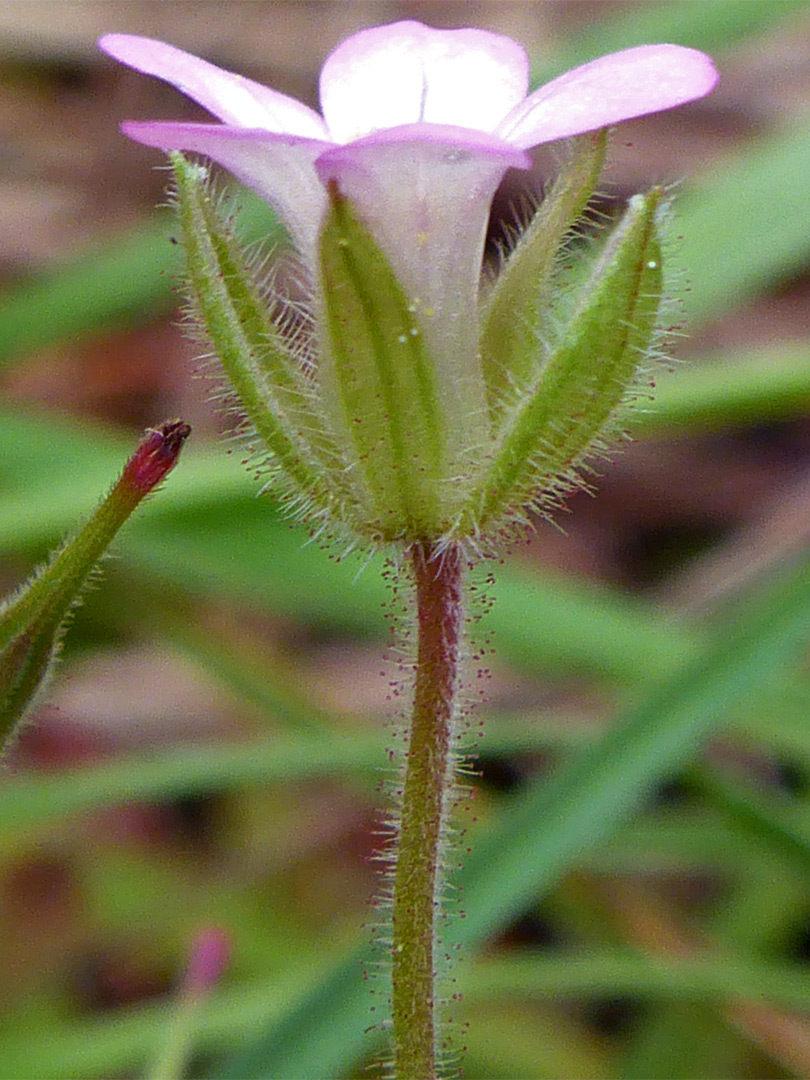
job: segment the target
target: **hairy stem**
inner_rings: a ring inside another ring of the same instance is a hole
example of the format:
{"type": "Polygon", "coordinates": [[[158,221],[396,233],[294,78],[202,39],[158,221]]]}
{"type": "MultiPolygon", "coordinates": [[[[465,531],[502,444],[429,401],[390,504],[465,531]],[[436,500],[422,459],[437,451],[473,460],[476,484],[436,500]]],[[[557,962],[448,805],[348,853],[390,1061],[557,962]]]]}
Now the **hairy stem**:
{"type": "Polygon", "coordinates": [[[416,587],[418,618],[418,648],[413,709],[401,810],[401,824],[396,857],[393,916],[393,1020],[396,1080],[432,1080],[436,1075],[435,999],[437,922],[441,898],[441,848],[447,802],[447,786],[452,782],[451,753],[451,732],[457,676],[462,603],[462,564],[460,552],[455,546],[438,553],[434,545],[426,542],[414,545],[410,550],[416,587]]]}

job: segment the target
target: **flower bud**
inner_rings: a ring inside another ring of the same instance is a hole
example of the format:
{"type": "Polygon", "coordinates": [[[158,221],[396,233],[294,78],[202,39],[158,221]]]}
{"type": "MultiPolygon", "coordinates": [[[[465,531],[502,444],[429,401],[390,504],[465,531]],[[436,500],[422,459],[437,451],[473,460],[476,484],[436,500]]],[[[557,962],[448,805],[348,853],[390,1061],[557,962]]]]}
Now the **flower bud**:
{"type": "Polygon", "coordinates": [[[81,531],[71,539],[14,595],[0,605],[0,746],[6,745],[22,719],[46,684],[59,649],[68,618],[92,572],[121,527],[144,498],[158,486],[175,464],[191,428],[181,421],[168,421],[157,428],[149,430],[126,465],[117,483],[81,531]]]}

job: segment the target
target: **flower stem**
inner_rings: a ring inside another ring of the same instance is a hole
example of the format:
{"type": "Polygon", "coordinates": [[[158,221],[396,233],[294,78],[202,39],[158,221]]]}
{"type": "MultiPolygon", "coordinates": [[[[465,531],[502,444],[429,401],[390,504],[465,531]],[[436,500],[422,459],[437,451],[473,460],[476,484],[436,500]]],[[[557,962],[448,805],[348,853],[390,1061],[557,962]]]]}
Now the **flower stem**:
{"type": "Polygon", "coordinates": [[[457,677],[462,604],[462,565],[460,549],[451,546],[439,553],[434,545],[423,541],[410,549],[416,588],[418,619],[418,647],[413,712],[406,764],[394,882],[392,999],[396,1080],[432,1080],[436,1075],[435,986],[436,978],[437,917],[440,911],[442,846],[449,786],[452,782],[451,733],[457,677]]]}

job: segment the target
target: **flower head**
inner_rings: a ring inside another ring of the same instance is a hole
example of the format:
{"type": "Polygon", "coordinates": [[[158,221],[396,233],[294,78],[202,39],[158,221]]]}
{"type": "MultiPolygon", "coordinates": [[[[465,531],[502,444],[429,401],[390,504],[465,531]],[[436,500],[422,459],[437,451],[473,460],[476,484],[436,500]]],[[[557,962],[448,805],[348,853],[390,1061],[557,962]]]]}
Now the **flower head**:
{"type": "Polygon", "coordinates": [[[529,168],[527,149],[692,101],[708,93],[718,79],[710,58],[695,50],[667,44],[641,46],[603,57],[567,73],[527,96],[530,63],[523,48],[511,39],[480,29],[436,30],[411,20],[363,30],[339,45],[325,60],[320,77],[321,115],[292,98],[157,40],[113,33],[100,38],[100,47],[114,58],[142,72],[166,80],[210,111],[222,123],[205,124],[128,121],[121,128],[131,139],[160,149],[196,151],[220,163],[277,209],[305,254],[312,250],[325,202],[324,183],[333,178],[348,184],[365,217],[386,218],[393,207],[410,232],[414,228],[413,211],[419,208],[417,229],[430,229],[439,210],[423,188],[433,187],[437,202],[447,204],[448,181],[456,175],[468,198],[475,192],[476,238],[489,207],[489,197],[508,167],[529,168]]]}
{"type": "MultiPolygon", "coordinates": [[[[99,46],[122,63],[171,83],[218,117],[219,124],[128,121],[121,128],[132,139],[167,151],[197,151],[222,165],[273,206],[288,227],[313,286],[315,393],[327,417],[312,438],[301,402],[313,389],[311,383],[295,391],[297,375],[284,360],[269,361],[235,379],[256,404],[249,414],[287,473],[312,493],[318,485],[302,458],[340,457],[355,491],[354,518],[363,534],[390,539],[477,530],[463,504],[471,490],[481,506],[500,507],[502,500],[485,491],[488,467],[502,454],[538,456],[533,442],[515,434],[515,397],[493,388],[493,378],[509,389],[536,392],[541,363],[537,295],[547,288],[554,257],[593,190],[601,154],[586,150],[550,203],[538,239],[510,257],[511,278],[484,310],[480,290],[484,243],[493,195],[508,168],[529,169],[532,146],[597,131],[620,121],[684,104],[709,92],[718,79],[710,58],[694,50],[666,44],[641,46],[595,60],[528,94],[529,64],[523,47],[508,38],[478,29],[438,30],[407,20],[365,30],[344,41],[326,59],[320,77],[321,115],[292,98],[155,40],[113,33],[102,38],[99,46]],[[259,399],[276,398],[266,416],[259,399]],[[280,383],[266,387],[271,368],[280,383]]],[[[192,234],[216,230],[209,209],[193,194],[194,174],[186,171],[180,185],[192,247],[200,260],[217,260],[222,300],[231,310],[230,337],[217,351],[240,355],[247,326],[259,325],[253,306],[249,317],[229,282],[236,271],[222,264],[224,241],[197,244],[192,234]]],[[[657,195],[627,234],[640,257],[654,239],[649,227],[657,195]]],[[[211,330],[218,274],[210,274],[201,314],[211,330]]],[[[635,285],[615,317],[621,327],[638,307],[635,285]]],[[[577,462],[576,438],[561,459],[567,471],[577,462]]],[[[544,440],[539,415],[522,422],[544,440]]],[[[523,499],[529,481],[519,482],[508,472],[523,499]]]]}

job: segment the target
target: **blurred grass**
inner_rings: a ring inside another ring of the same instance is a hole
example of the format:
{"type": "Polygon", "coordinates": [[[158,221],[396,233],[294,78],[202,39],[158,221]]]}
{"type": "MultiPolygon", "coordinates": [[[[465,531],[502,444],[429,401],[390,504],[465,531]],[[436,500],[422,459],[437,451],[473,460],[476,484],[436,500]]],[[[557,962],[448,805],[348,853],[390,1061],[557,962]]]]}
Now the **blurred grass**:
{"type": "MultiPolygon", "coordinates": [[[[482,590],[496,601],[484,624],[503,662],[525,675],[579,677],[598,687],[618,715],[598,737],[565,722],[564,711],[527,709],[491,719],[479,749],[487,758],[552,756],[554,775],[530,778],[511,799],[487,799],[457,886],[466,915],[451,931],[467,958],[457,975],[480,1036],[471,1038],[465,1075],[727,1076],[767,1062],[767,1076],[803,1075],[793,1046],[777,1034],[810,1006],[806,972],[786,955],[784,944],[809,911],[810,809],[806,795],[756,789],[711,757],[686,769],[689,803],[656,806],[653,793],[725,731],[739,746],[810,773],[807,678],[794,661],[810,637],[810,564],[805,553],[703,626],[665,616],[653,601],[507,563],[482,590]],[[723,901],[701,916],[701,952],[688,937],[677,957],[648,944],[674,936],[653,905],[645,908],[646,942],[620,909],[599,899],[600,884],[683,878],[703,874],[718,882],[723,901]],[[573,940],[566,949],[500,951],[474,963],[473,954],[543,901],[564,909],[573,940]],[[562,1007],[569,997],[581,1003],[628,997],[648,1009],[618,1051],[588,1041],[584,1025],[562,1007]],[[742,999],[768,1006],[770,1041],[727,1011],[742,999]]],[[[382,640],[387,632],[382,563],[335,562],[282,521],[238,464],[218,450],[192,446],[168,488],[124,537],[109,572],[110,624],[123,632],[157,591],[178,613],[153,613],[148,632],[171,639],[236,699],[267,721],[269,733],[226,745],[166,747],[59,773],[10,777],[0,788],[0,850],[12,864],[82,827],[75,816],[107,806],[229,793],[231,814],[248,816],[251,792],[290,793],[336,782],[369,801],[386,745],[376,729],[311,705],[306,690],[273,655],[260,666],[205,633],[181,630],[186,607],[226,599],[248,618],[285,616],[321,632],[382,640]]],[[[309,937],[294,896],[235,878],[201,889],[183,860],[121,854],[102,847],[79,855],[91,915],[110,937],[140,931],[170,953],[192,919],[220,919],[234,929],[240,966],[198,1019],[198,1045],[209,1075],[322,1077],[354,1074],[379,1044],[364,967],[369,951],[359,912],[348,909],[337,931],[309,937]]],[[[810,116],[798,116],[776,130],[741,142],[688,184],[677,204],[678,259],[688,270],[692,324],[716,319],[807,272],[810,261],[810,116]]],[[[0,359],[10,364],[41,348],[142,323],[169,308],[177,255],[164,214],[141,230],[41,279],[17,285],[0,302],[0,359]]],[[[7,405],[0,414],[0,555],[16,567],[32,566],[110,486],[130,440],[118,431],[7,405]]],[[[810,396],[810,334],[710,356],[660,380],[654,410],[636,414],[634,432],[690,435],[806,417],[810,396]]],[[[85,1017],[71,1014],[65,989],[50,987],[14,1008],[0,1042],[4,1076],[105,1076],[139,1068],[152,1057],[168,1022],[169,1001],[85,1017]]],[[[534,70],[543,79],[597,54],[650,40],[670,40],[729,55],[799,19],[807,4],[776,0],[689,0],[634,6],[579,33],[534,70]]],[[[250,196],[241,196],[245,236],[279,236],[274,219],[250,196]]],[[[385,997],[385,978],[371,983],[385,997]]]]}
{"type": "Polygon", "coordinates": [[[805,0],[770,0],[763,2],[748,0],[709,0],[700,4],[700,14],[693,0],[674,0],[668,3],[633,4],[626,10],[616,12],[614,16],[580,28],[568,42],[561,43],[555,56],[533,66],[532,86],[536,86],[596,56],[652,42],[668,42],[706,51],[722,61],[723,55],[742,45],[748,44],[752,38],[789,23],[792,17],[806,12],[805,0]]]}
{"type": "MultiPolygon", "coordinates": [[[[140,325],[148,316],[172,310],[177,304],[173,290],[182,275],[181,248],[171,241],[177,231],[172,212],[165,209],[155,214],[155,220],[100,249],[89,253],[65,267],[9,289],[0,301],[0,363],[55,343],[70,341],[82,336],[140,325]]],[[[240,233],[248,243],[259,240],[270,246],[282,239],[284,234],[274,214],[253,194],[243,190],[238,197],[240,233]]]]}
{"type": "MultiPolygon", "coordinates": [[[[454,879],[461,914],[446,929],[449,946],[479,947],[533,898],[546,892],[591,849],[608,838],[662,779],[678,768],[721,727],[729,710],[789,662],[810,636],[810,560],[766,589],[759,590],[715,629],[715,643],[631,712],[614,723],[606,735],[561,768],[555,777],[531,783],[484,836],[479,836],[454,879]]],[[[319,986],[317,1020],[304,1010],[269,1031],[260,1045],[240,1056],[224,1076],[285,1075],[316,1078],[324,1064],[312,1062],[308,1048],[312,1039],[340,1029],[342,1040],[330,1039],[333,1055],[325,1072],[335,1075],[351,1057],[347,1043],[358,1053],[362,1016],[368,1010],[367,990],[358,976],[367,947],[364,942],[355,958],[352,1023],[347,1022],[349,995],[346,972],[333,982],[333,997],[326,1000],[319,986]]],[[[754,804],[741,820],[749,841],[752,821],[760,828],[754,804]]],[[[779,831],[777,821],[770,821],[766,832],[779,831]]]]}
{"type": "MultiPolygon", "coordinates": [[[[498,1000],[531,996],[539,999],[573,997],[591,993],[619,993],[649,1001],[679,1001],[695,1003],[706,1008],[721,1007],[733,996],[776,1002],[783,1007],[806,1011],[810,1008],[810,991],[801,967],[730,959],[722,967],[711,961],[698,959],[656,961],[623,949],[557,958],[542,955],[482,961],[463,982],[463,993],[473,1007],[489,1006],[498,1000]]],[[[60,1074],[80,1075],[94,1069],[98,1054],[110,1063],[110,1069],[122,1069],[149,1050],[155,1031],[168,1018],[166,1005],[154,1005],[130,1011],[113,1023],[75,1022],[66,1026],[41,1046],[60,1074]]],[[[229,1048],[280,1012],[295,989],[274,979],[263,979],[220,991],[195,1022],[198,1045],[205,1050],[229,1048]]],[[[23,1047],[30,1032],[19,1033],[5,1058],[9,1076],[18,1076],[30,1059],[23,1047]]]]}

